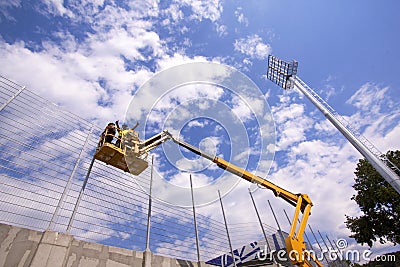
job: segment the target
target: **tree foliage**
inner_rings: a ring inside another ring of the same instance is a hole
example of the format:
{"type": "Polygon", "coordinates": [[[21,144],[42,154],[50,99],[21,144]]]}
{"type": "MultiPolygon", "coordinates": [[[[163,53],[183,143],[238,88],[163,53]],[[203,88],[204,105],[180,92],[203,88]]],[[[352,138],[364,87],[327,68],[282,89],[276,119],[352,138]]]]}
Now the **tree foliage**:
{"type": "MultiPolygon", "coordinates": [[[[361,159],[357,165],[355,183],[352,187],[358,192],[351,199],[356,201],[364,215],[357,217],[351,217],[346,215],[346,227],[352,231],[351,237],[355,238],[357,242],[362,244],[366,243],[370,246],[378,240],[382,243],[388,241],[396,244],[400,244],[400,196],[384,179],[372,166],[366,159],[361,159]]],[[[387,158],[398,167],[400,168],[400,150],[394,151],[388,151],[386,154],[387,158]]]]}

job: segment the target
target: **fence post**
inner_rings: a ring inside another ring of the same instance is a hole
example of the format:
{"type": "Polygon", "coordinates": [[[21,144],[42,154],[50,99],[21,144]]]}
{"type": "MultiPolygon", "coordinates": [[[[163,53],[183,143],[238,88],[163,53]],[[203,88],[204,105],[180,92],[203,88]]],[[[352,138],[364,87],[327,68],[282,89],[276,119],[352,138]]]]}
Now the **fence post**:
{"type": "Polygon", "coordinates": [[[328,251],[329,251],[329,246],[328,248],[327,244],[324,239],[319,230],[317,230],[318,233],[322,240],[328,251]]]}
{"type": "Polygon", "coordinates": [[[76,215],[77,210],[79,207],[85,189],[91,172],[95,159],[94,155],[89,166],[85,179],[81,189],[78,197],[72,214],[67,228],[67,232],[69,235],[72,227],[72,224],[76,215]]]}
{"type": "Polygon", "coordinates": [[[190,175],[190,180],[191,194],[192,200],[193,214],[195,233],[196,241],[197,257],[198,267],[201,267],[200,250],[199,237],[197,223],[195,206],[194,195],[192,179],[191,173],[190,175]]]}
{"type": "Polygon", "coordinates": [[[343,259],[343,251],[340,249],[339,248],[337,245],[337,241],[333,240],[332,239],[333,243],[334,246],[333,247],[337,246],[336,247],[337,250],[342,256],[343,259]]]}
{"type": "Polygon", "coordinates": [[[147,220],[146,239],[146,251],[150,251],[150,245],[149,247],[150,239],[150,228],[151,220],[152,202],[152,190],[153,174],[154,156],[153,154],[152,159],[151,172],[150,177],[149,194],[148,211],[147,220]]]}
{"type": "Polygon", "coordinates": [[[278,221],[274,211],[271,204],[269,200],[268,199],[268,203],[272,212],[274,218],[278,227],[280,236],[283,243],[283,246],[286,247],[285,239],[284,239],[281,228],[278,221]]]}
{"type": "MultiPolygon", "coordinates": [[[[269,251],[270,252],[271,252],[271,248],[268,241],[266,233],[261,220],[259,213],[257,208],[252,194],[250,190],[250,187],[249,189],[249,193],[255,210],[260,224],[261,229],[263,233],[264,237],[266,241],[267,247],[269,251]]],[[[268,253],[266,252],[265,252],[266,254],[268,253]]]]}
{"type": "MultiPolygon", "coordinates": [[[[317,230],[318,233],[322,240],[328,251],[329,252],[330,252],[330,250],[327,244],[324,239],[319,230],[317,230]]],[[[331,256],[331,254],[330,253],[327,254],[331,256]]],[[[336,265],[336,263],[333,264],[336,265]]]]}
{"type": "Polygon", "coordinates": [[[236,263],[234,255],[232,246],[230,237],[227,223],[225,215],[224,209],[220,192],[220,190],[218,190],[218,192],[221,208],[225,225],[228,241],[231,253],[234,266],[236,267],[236,263]]]}
{"type": "Polygon", "coordinates": [[[146,240],[146,248],[145,248],[143,260],[142,265],[144,267],[151,267],[152,263],[151,262],[152,258],[152,254],[150,250],[150,237],[151,223],[152,203],[152,187],[153,179],[154,159],[154,155],[152,155],[151,170],[150,176],[149,195],[148,210],[147,219],[146,240]]]}
{"type": "Polygon", "coordinates": [[[62,205],[64,204],[64,201],[68,191],[69,191],[74,176],[81,160],[83,154],[85,150],[90,137],[93,132],[94,128],[94,124],[92,124],[92,125],[85,141],[84,145],[83,145],[80,153],[73,169],[65,187],[61,197],[57,205],[55,212],[54,212],[51,220],[47,229],[48,230],[54,230],[55,222],[56,217],[57,217],[62,205]]]}
{"type": "Polygon", "coordinates": [[[342,255],[340,255],[338,250],[335,249],[333,244],[330,239],[329,239],[327,235],[326,236],[326,237],[332,248],[335,252],[338,257],[338,259],[340,263],[341,266],[347,266],[345,265],[344,264],[342,258],[343,258],[342,255]]]}
{"type": "Polygon", "coordinates": [[[2,105],[0,107],[0,112],[10,103],[24,90],[25,90],[26,87],[24,86],[22,86],[15,94],[2,105]]]}
{"type": "Polygon", "coordinates": [[[328,265],[329,265],[329,263],[325,255],[325,252],[324,254],[322,248],[315,235],[313,230],[312,229],[310,225],[307,226],[310,228],[311,232],[314,237],[315,240],[317,244],[320,249],[321,253],[322,253],[325,260],[328,265]]]}

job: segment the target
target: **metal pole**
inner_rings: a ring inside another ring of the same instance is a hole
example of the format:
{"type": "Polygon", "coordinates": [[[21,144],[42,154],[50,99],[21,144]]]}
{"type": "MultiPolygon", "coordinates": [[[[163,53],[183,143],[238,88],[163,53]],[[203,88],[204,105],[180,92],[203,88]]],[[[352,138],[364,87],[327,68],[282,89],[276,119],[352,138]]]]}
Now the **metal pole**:
{"type": "Polygon", "coordinates": [[[312,235],[313,235],[315,240],[317,244],[320,249],[321,253],[322,253],[324,258],[328,265],[329,265],[329,263],[325,256],[325,252],[324,254],[322,248],[315,235],[310,225],[308,225],[308,226],[311,231],[312,235]]]}
{"type": "Polygon", "coordinates": [[[220,192],[220,190],[218,190],[218,193],[221,206],[223,216],[226,230],[228,241],[231,253],[234,266],[236,267],[236,263],[235,259],[231,242],[230,238],[229,233],[228,227],[225,215],[224,209],[220,192]]]}
{"type": "MultiPolygon", "coordinates": [[[[268,250],[271,252],[271,248],[268,241],[266,233],[261,220],[259,213],[257,208],[252,194],[249,188],[249,193],[255,210],[260,224],[260,226],[262,230],[264,237],[265,238],[268,250]]],[[[267,253],[266,251],[265,253],[267,253]]]]}
{"type": "Polygon", "coordinates": [[[333,243],[335,247],[336,245],[336,249],[337,249],[339,253],[343,254],[342,250],[338,248],[340,247],[337,246],[337,242],[336,244],[337,241],[333,240],[333,243]]]}
{"type": "Polygon", "coordinates": [[[69,191],[74,176],[81,160],[83,153],[85,150],[90,137],[92,133],[94,128],[94,124],[92,124],[92,125],[80,153],[73,169],[65,187],[61,197],[57,205],[57,207],[54,213],[47,229],[50,230],[54,230],[55,222],[56,217],[57,217],[62,204],[63,204],[68,191],[69,191]]]}
{"type": "Polygon", "coordinates": [[[278,227],[280,236],[282,240],[284,247],[286,247],[285,238],[283,236],[282,231],[280,227],[279,223],[273,209],[271,204],[269,200],[267,200],[271,210],[274,218],[278,227]]]}
{"type": "Polygon", "coordinates": [[[335,249],[333,244],[330,239],[329,239],[327,235],[326,236],[326,237],[332,248],[335,251],[341,266],[345,266],[342,259],[341,255],[340,255],[338,250],[335,249]]]}
{"type": "Polygon", "coordinates": [[[323,242],[327,249],[329,250],[329,248],[326,243],[324,239],[319,230],[317,230],[317,231],[323,242]]]}
{"type": "Polygon", "coordinates": [[[2,105],[0,107],[0,112],[10,103],[27,87],[24,86],[22,87],[8,100],[2,105]]]}
{"type": "Polygon", "coordinates": [[[329,252],[329,248],[326,243],[324,239],[319,230],[317,230],[317,231],[323,242],[326,247],[328,252],[329,252]]]}
{"type": "Polygon", "coordinates": [[[69,235],[72,225],[72,224],[76,215],[77,210],[80,204],[86,186],[92,169],[95,160],[94,155],[89,166],[85,179],[81,189],[76,203],[67,228],[67,232],[69,235]]]}
{"type": "Polygon", "coordinates": [[[153,178],[154,160],[154,155],[152,155],[152,163],[151,168],[150,183],[149,194],[148,213],[147,223],[146,238],[146,251],[150,251],[149,242],[150,244],[150,230],[151,220],[152,202],[152,186],[153,178]]]}
{"type": "Polygon", "coordinates": [[[370,151],[349,129],[345,127],[343,123],[338,119],[321,103],[312,95],[311,91],[314,92],[306,84],[297,77],[294,80],[295,85],[325,116],[349,141],[371,164],[391,186],[400,194],[400,177],[393,171],[381,160],[370,151]]]}
{"type": "MultiPolygon", "coordinates": [[[[304,232],[304,236],[305,236],[308,243],[312,251],[313,249],[314,251],[314,249],[309,239],[307,234],[305,233],[307,232],[304,232]]],[[[290,225],[291,225],[291,222],[284,208],[284,213],[290,225]]],[[[300,220],[297,221],[300,223],[300,220]]]]}
{"type": "Polygon", "coordinates": [[[190,179],[191,195],[192,199],[193,215],[195,232],[196,242],[197,256],[198,266],[200,267],[200,260],[201,262],[200,256],[200,252],[199,237],[197,224],[195,207],[194,194],[192,181],[192,177],[190,173],[190,179]]]}

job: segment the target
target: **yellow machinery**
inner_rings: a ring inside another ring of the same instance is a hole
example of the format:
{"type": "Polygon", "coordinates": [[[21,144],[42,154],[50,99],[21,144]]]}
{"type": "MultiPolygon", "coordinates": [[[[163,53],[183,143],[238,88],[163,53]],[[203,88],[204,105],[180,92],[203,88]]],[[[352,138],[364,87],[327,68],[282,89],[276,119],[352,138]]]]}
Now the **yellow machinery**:
{"type": "Polygon", "coordinates": [[[113,166],[126,172],[129,172],[135,175],[138,175],[144,171],[148,166],[148,162],[146,159],[150,150],[153,149],[171,137],[164,132],[153,137],[143,142],[139,140],[138,132],[134,132],[134,128],[127,131],[122,137],[122,139],[115,138],[114,135],[105,134],[100,140],[99,144],[95,153],[94,158],[107,164],[113,166]],[[108,139],[117,139],[119,145],[110,142],[106,142],[106,136],[112,136],[108,139]]]}
{"type": "Polygon", "coordinates": [[[197,148],[185,142],[175,138],[166,130],[161,133],[142,142],[139,140],[137,132],[132,131],[132,133],[122,138],[122,144],[120,148],[108,143],[104,143],[95,155],[95,158],[125,171],[129,170],[132,174],[137,175],[144,171],[148,166],[146,159],[148,152],[169,139],[198,155],[208,159],[217,165],[217,166],[250,182],[258,184],[273,191],[276,197],[280,197],[295,207],[295,210],[290,231],[285,241],[287,252],[292,264],[303,267],[306,266],[312,266],[312,261],[318,266],[324,266],[315,258],[315,254],[307,251],[304,239],[304,233],[312,205],[313,205],[308,195],[299,193],[297,194],[292,193],[262,178],[253,174],[218,157],[209,155],[197,148]]]}
{"type": "Polygon", "coordinates": [[[122,170],[129,173],[129,169],[126,164],[125,159],[125,155],[124,151],[120,148],[111,143],[106,142],[102,141],[104,142],[101,142],[95,154],[95,159],[106,163],[122,170]]]}

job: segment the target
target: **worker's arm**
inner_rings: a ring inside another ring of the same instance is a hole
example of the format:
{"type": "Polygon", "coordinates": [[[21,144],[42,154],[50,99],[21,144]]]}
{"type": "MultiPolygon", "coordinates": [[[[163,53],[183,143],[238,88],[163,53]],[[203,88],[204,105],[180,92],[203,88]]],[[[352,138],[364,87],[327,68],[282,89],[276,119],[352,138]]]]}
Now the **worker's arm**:
{"type": "Polygon", "coordinates": [[[121,129],[119,125],[119,121],[118,119],[115,123],[117,127],[118,133],[121,129]]]}

